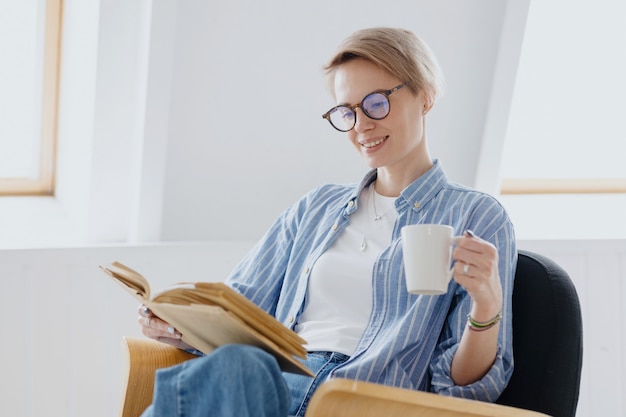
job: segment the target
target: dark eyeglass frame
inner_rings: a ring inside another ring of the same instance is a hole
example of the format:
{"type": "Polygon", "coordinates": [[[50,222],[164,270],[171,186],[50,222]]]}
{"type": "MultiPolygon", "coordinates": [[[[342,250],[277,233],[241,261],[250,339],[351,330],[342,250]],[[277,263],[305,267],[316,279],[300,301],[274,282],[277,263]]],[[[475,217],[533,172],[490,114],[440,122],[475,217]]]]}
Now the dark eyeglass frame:
{"type": "Polygon", "coordinates": [[[391,108],[389,98],[390,95],[399,90],[407,86],[409,82],[405,82],[388,90],[377,90],[367,94],[360,102],[352,105],[342,104],[332,108],[321,116],[330,123],[332,127],[341,132],[347,132],[353,129],[356,124],[357,115],[356,114],[356,109],[360,108],[367,117],[374,120],[381,120],[385,118],[389,115],[391,108]],[[375,94],[383,94],[389,103],[389,109],[385,115],[381,117],[374,117],[368,113],[363,104],[368,98],[375,94]],[[330,117],[333,112],[340,108],[348,108],[354,115],[353,123],[350,128],[345,130],[334,125],[330,117]]]}

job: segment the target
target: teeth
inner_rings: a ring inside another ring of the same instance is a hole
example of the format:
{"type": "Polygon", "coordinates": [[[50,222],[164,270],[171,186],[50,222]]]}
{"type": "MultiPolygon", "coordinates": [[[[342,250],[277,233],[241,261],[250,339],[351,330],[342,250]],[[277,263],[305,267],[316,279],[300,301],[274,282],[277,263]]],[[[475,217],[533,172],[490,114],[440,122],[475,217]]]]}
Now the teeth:
{"type": "Polygon", "coordinates": [[[361,145],[367,148],[371,148],[376,146],[384,142],[385,138],[384,138],[377,141],[368,143],[363,143],[365,144],[361,145]]]}

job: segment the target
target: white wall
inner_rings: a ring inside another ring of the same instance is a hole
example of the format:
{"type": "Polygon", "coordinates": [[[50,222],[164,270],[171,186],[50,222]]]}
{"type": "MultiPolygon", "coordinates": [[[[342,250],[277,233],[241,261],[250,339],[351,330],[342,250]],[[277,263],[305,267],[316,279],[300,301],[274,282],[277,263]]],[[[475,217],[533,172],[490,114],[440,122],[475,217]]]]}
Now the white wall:
{"type": "Polygon", "coordinates": [[[110,417],[118,415],[124,370],[121,342],[122,335],[141,337],[136,320],[138,303],[97,267],[117,260],[135,268],[149,278],[156,290],[176,281],[221,281],[250,246],[245,243],[214,243],[156,245],[136,247],[121,246],[18,250],[0,250],[0,277],[2,284],[0,295],[0,316],[2,320],[2,342],[0,346],[0,416],[40,417],[45,416],[73,417],[86,416],[110,417]]]}
{"type": "MultiPolygon", "coordinates": [[[[184,1],[178,2],[167,154],[167,168],[164,185],[162,236],[163,240],[216,239],[252,239],[258,237],[282,210],[311,188],[323,182],[355,182],[367,169],[342,134],[336,133],[320,115],[334,104],[326,89],[321,68],[343,38],[361,27],[384,25],[406,27],[425,39],[436,53],[447,77],[448,91],[429,116],[429,140],[433,155],[442,159],[451,178],[472,185],[475,177],[498,58],[503,23],[509,2],[496,0],[438,2],[405,0],[388,3],[367,0],[299,2],[282,0],[266,2],[224,2],[217,6],[211,2],[184,1]]],[[[520,50],[514,41],[504,47],[506,54],[520,50]]],[[[518,7],[518,20],[525,21],[525,9],[518,7]]]]}
{"type": "Polygon", "coordinates": [[[471,185],[477,183],[477,165],[488,168],[481,176],[498,177],[498,151],[486,155],[481,151],[485,132],[489,132],[489,148],[497,149],[505,133],[502,116],[506,117],[529,0],[450,0],[443,2],[424,0],[398,0],[388,3],[371,0],[296,2],[285,0],[263,1],[243,0],[224,2],[188,0],[169,1],[65,0],[59,141],[58,195],[49,199],[0,198],[0,247],[34,247],[101,242],[116,242],[256,239],[285,207],[320,182],[356,182],[367,169],[346,140],[320,117],[334,103],[326,90],[321,68],[343,38],[361,27],[380,25],[408,27],[426,40],[439,58],[448,82],[448,91],[429,115],[429,141],[433,155],[441,159],[452,179],[471,185]]]}

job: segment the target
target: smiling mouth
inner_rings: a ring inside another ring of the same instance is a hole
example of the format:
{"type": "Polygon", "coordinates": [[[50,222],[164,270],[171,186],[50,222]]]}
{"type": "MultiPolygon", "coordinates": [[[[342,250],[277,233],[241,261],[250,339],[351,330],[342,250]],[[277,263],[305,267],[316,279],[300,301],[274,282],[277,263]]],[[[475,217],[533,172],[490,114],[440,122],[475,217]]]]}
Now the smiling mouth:
{"type": "Polygon", "coordinates": [[[373,148],[380,145],[388,139],[388,136],[387,136],[375,141],[366,143],[362,143],[361,146],[362,146],[369,149],[369,148],[373,148]]]}

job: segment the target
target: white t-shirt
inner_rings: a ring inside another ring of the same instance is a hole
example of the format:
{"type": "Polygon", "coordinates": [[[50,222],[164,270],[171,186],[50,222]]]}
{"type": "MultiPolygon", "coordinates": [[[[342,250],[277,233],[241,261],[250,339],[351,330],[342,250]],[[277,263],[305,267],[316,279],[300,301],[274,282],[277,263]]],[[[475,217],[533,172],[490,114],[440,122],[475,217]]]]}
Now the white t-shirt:
{"type": "Polygon", "coordinates": [[[375,260],[390,243],[392,231],[397,215],[395,208],[395,197],[384,197],[374,192],[373,185],[362,191],[359,207],[350,217],[350,224],[314,265],[310,276],[304,309],[295,327],[295,331],[308,342],[304,347],[309,351],[335,351],[349,356],[353,354],[370,316],[372,304],[372,270],[375,260]]]}

